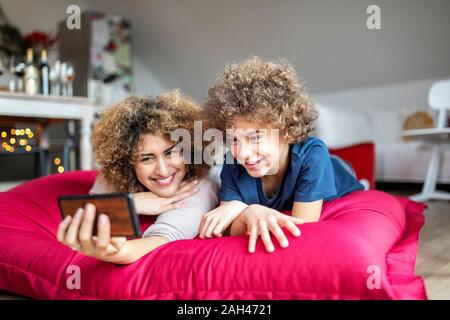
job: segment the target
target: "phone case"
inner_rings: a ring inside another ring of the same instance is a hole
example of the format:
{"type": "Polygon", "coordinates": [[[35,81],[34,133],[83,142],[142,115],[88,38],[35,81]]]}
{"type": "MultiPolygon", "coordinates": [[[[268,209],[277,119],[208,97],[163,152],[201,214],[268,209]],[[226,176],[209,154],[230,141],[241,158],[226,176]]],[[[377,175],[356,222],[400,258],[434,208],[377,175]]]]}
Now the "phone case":
{"type": "Polygon", "coordinates": [[[97,220],[100,213],[103,213],[109,216],[111,223],[111,236],[120,236],[133,237],[141,236],[141,231],[138,216],[134,208],[133,197],[131,193],[110,193],[112,194],[59,196],[58,201],[63,220],[68,215],[74,215],[78,208],[83,208],[88,203],[92,203],[97,207],[93,233],[95,236],[97,233],[97,220]]]}

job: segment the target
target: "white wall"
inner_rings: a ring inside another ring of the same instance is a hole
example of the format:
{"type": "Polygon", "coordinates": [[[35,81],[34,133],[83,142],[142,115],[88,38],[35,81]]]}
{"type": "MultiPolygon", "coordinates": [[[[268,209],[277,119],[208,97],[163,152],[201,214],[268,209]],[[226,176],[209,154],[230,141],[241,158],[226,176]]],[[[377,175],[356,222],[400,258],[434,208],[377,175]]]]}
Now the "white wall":
{"type": "Polygon", "coordinates": [[[442,80],[444,78],[436,78],[434,79],[425,79],[386,85],[352,89],[315,95],[314,97],[317,102],[326,105],[331,105],[336,107],[355,108],[374,109],[383,108],[387,109],[392,108],[403,108],[406,112],[410,109],[428,108],[428,103],[427,98],[430,87],[436,81],[442,80]]]}
{"type": "Polygon", "coordinates": [[[135,56],[136,88],[139,93],[153,93],[177,87],[201,101],[206,96],[208,87],[228,61],[239,60],[255,53],[268,58],[285,57],[294,65],[313,93],[317,94],[450,76],[450,18],[450,1],[446,0],[257,0],[185,0],[128,0],[0,0],[5,12],[24,32],[37,28],[49,30],[63,17],[67,4],[78,4],[83,9],[95,9],[108,13],[118,14],[132,21],[135,56]],[[382,30],[371,31],[366,28],[367,8],[372,3],[381,7],[382,30]]]}
{"type": "Polygon", "coordinates": [[[180,87],[195,98],[202,99],[207,95],[207,88],[228,62],[241,59],[254,54],[269,58],[285,57],[293,64],[312,92],[316,94],[359,88],[450,76],[450,18],[450,0],[328,0],[229,0],[225,1],[213,0],[135,0],[129,1],[87,0],[92,7],[102,10],[110,10],[130,18],[134,23],[137,54],[167,88],[180,87]],[[366,28],[367,8],[371,4],[377,4],[381,7],[382,30],[371,31],[366,28]]]}

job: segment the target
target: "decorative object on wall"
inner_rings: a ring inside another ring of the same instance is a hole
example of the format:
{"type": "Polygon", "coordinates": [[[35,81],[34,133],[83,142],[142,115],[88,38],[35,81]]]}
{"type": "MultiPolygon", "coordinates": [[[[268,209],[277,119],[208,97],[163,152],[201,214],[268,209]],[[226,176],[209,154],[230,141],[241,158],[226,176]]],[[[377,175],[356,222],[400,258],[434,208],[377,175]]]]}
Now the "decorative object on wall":
{"type": "Polygon", "coordinates": [[[77,73],[73,86],[74,94],[91,98],[97,106],[103,107],[122,99],[131,93],[133,85],[132,70],[131,27],[129,22],[118,16],[88,11],[82,13],[80,30],[68,30],[64,21],[59,24],[59,50],[61,59],[73,62],[77,73]]]}
{"type": "MultiPolygon", "coordinates": [[[[432,128],[435,126],[434,121],[432,116],[429,112],[425,111],[417,111],[410,115],[406,118],[403,124],[403,130],[423,129],[432,128]]],[[[404,136],[401,138],[405,141],[415,140],[414,139],[414,137],[404,136]]]]}

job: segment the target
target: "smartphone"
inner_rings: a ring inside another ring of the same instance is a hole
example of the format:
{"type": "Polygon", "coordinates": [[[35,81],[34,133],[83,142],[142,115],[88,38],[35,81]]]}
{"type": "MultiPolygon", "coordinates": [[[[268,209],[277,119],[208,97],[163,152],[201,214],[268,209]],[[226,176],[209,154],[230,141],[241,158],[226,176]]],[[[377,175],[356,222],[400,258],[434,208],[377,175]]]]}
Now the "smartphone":
{"type": "Polygon", "coordinates": [[[93,235],[97,235],[97,221],[98,217],[101,213],[105,214],[109,217],[111,224],[111,236],[119,236],[134,237],[141,236],[141,230],[138,216],[134,208],[133,195],[130,193],[112,193],[108,194],[82,195],[59,196],[58,202],[63,220],[67,215],[74,216],[78,208],[84,208],[87,203],[91,203],[95,205],[96,209],[96,216],[94,226],[93,235]]]}

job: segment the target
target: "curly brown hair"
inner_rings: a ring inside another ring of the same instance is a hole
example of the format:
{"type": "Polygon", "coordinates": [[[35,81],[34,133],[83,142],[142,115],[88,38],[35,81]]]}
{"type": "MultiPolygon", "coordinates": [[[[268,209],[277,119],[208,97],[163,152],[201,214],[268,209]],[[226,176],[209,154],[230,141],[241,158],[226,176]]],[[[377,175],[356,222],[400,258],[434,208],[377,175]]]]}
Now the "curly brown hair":
{"type": "Polygon", "coordinates": [[[280,130],[280,135],[289,143],[301,142],[309,136],[314,130],[314,121],[318,115],[314,109],[313,102],[305,87],[298,78],[294,68],[286,60],[270,61],[265,61],[255,55],[241,62],[228,65],[223,73],[216,82],[209,89],[204,111],[204,115],[209,127],[220,129],[224,132],[238,118],[265,125],[269,125],[280,130]]]}
{"type": "MultiPolygon", "coordinates": [[[[200,107],[189,98],[183,95],[178,90],[174,90],[154,98],[140,97],[130,97],[102,111],[93,131],[92,138],[96,160],[106,181],[120,192],[140,192],[148,190],[137,180],[134,168],[139,143],[145,134],[154,134],[171,140],[171,132],[179,128],[188,130],[192,138],[194,131],[194,121],[200,120],[201,112],[200,107]]],[[[185,180],[195,177],[200,178],[208,171],[209,166],[204,163],[199,164],[186,164],[186,171],[185,180]]],[[[191,146],[192,157],[195,152],[193,142],[191,146]]]]}

